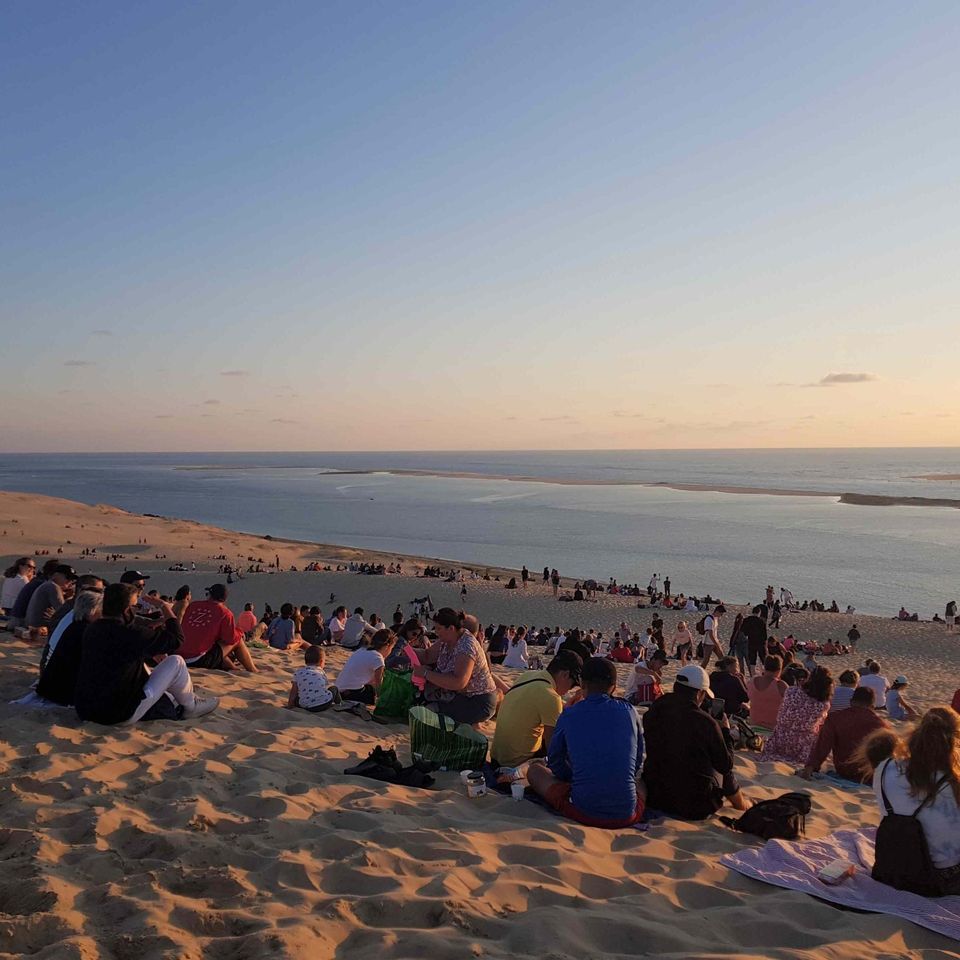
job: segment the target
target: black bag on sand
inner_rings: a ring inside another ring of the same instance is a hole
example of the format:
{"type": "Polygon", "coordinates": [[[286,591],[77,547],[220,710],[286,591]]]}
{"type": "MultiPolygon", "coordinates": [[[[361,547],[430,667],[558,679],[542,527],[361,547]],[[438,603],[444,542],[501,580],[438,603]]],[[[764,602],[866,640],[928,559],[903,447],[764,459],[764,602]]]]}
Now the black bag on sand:
{"type": "Polygon", "coordinates": [[[932,862],[927,841],[917,814],[932,801],[948,779],[944,776],[936,785],[934,791],[909,815],[895,814],[883,787],[883,779],[891,760],[887,760],[880,776],[881,795],[886,813],[877,829],[875,845],[875,862],[872,872],[872,879],[897,889],[929,897],[942,895],[939,880],[932,862]]]}
{"type": "Polygon", "coordinates": [[[765,840],[773,839],[796,840],[805,832],[805,818],[812,808],[810,794],[803,792],[790,792],[777,798],[758,802],[738,819],[727,817],[719,817],[722,822],[736,830],[758,836],[765,840]]]}

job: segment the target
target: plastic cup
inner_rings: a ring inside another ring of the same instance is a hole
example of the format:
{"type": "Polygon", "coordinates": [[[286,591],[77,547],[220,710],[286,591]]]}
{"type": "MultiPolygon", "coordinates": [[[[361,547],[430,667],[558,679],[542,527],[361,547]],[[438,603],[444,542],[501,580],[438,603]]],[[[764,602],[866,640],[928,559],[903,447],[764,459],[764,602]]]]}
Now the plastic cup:
{"type": "Polygon", "coordinates": [[[518,802],[524,799],[526,784],[519,781],[511,783],[511,794],[513,801],[518,802]]]}

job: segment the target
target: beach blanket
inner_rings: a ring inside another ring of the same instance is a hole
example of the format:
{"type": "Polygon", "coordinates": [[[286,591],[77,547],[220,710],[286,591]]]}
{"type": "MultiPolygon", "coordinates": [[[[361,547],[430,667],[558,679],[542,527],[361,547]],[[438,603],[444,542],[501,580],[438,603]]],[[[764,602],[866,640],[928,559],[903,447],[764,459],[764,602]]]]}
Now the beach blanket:
{"type": "Polygon", "coordinates": [[[857,830],[840,830],[822,839],[791,842],[772,840],[761,846],[721,857],[722,864],[749,877],[777,886],[806,893],[821,899],[850,908],[896,916],[960,942],[960,896],[928,898],[897,890],[873,880],[870,874],[874,860],[875,828],[857,830]],[[828,885],[817,879],[816,872],[837,858],[847,861],[857,866],[855,875],[837,886],[828,885]]]}

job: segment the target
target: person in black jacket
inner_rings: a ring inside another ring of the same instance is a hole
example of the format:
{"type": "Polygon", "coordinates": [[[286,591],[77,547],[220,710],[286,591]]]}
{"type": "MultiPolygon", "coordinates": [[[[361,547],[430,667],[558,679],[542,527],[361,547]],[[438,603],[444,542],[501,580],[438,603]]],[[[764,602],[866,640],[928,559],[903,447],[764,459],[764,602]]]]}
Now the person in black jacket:
{"type": "Polygon", "coordinates": [[[64,706],[74,706],[76,684],[79,672],[82,648],[82,638],[89,625],[99,620],[102,614],[102,592],[87,590],[79,592],[71,610],[71,622],[64,630],[46,662],[41,664],[41,670],[36,690],[38,696],[64,706]]]}
{"type": "Polygon", "coordinates": [[[211,712],[219,703],[217,698],[201,699],[195,696],[187,666],[182,657],[173,654],[184,640],[180,625],[168,603],[155,598],[149,601],[160,610],[163,620],[153,627],[134,624],[138,590],[133,584],[109,584],[103,595],[102,618],[88,626],[81,641],[81,654],[75,694],[75,706],[80,719],[106,724],[130,724],[143,720],[193,718],[211,712]],[[145,661],[162,658],[158,666],[149,671],[145,661]]]}
{"type": "Polygon", "coordinates": [[[699,665],[688,665],[679,671],[673,692],[657,699],[644,715],[643,722],[646,755],[643,777],[647,790],[647,808],[660,810],[670,815],[691,820],[702,820],[714,814],[726,800],[737,810],[746,810],[749,804],[741,792],[733,772],[733,755],[716,720],[701,708],[705,698],[712,695],[707,674],[699,665]]]}

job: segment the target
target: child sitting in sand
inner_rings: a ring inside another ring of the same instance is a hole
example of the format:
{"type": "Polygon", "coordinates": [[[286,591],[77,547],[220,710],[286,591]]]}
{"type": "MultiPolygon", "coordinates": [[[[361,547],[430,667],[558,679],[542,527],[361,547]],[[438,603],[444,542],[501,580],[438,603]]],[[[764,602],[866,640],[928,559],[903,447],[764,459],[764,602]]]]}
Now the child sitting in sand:
{"type": "Polygon", "coordinates": [[[312,713],[322,712],[334,704],[340,702],[339,694],[336,686],[330,685],[324,670],[325,662],[325,654],[323,649],[316,645],[307,645],[304,654],[304,666],[297,669],[294,673],[288,698],[287,709],[299,706],[312,713]]]}

